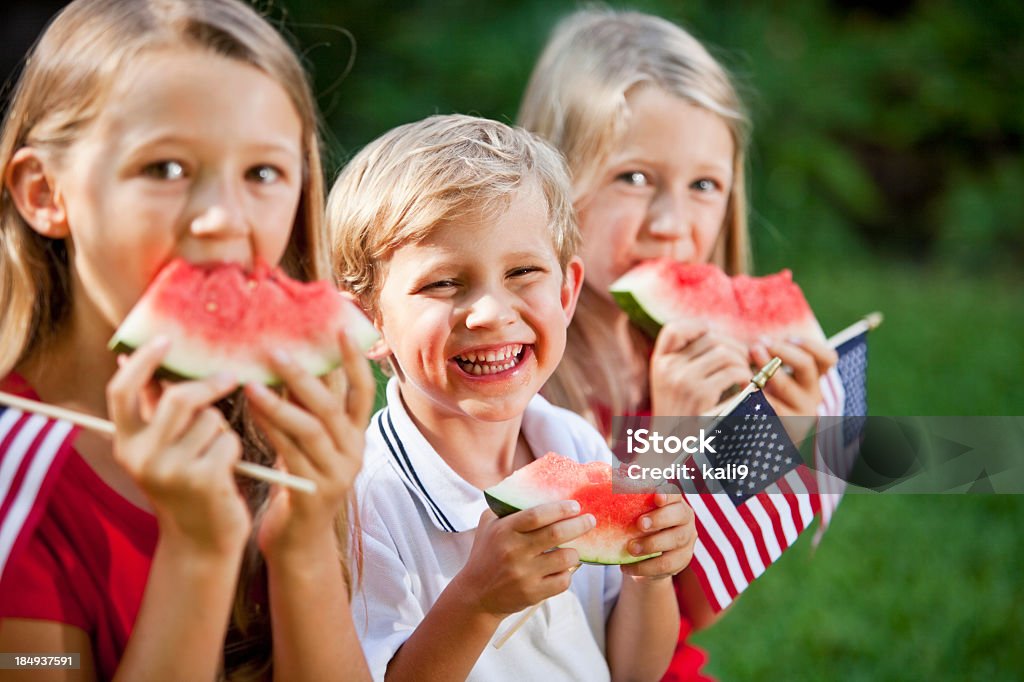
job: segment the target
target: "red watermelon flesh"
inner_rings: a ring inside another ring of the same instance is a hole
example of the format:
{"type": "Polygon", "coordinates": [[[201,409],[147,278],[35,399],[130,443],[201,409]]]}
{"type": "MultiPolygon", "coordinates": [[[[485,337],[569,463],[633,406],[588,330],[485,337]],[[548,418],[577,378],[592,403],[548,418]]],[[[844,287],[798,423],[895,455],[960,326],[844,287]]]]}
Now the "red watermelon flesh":
{"type": "Polygon", "coordinates": [[[121,325],[109,344],[117,352],[131,351],[161,334],[172,342],[162,367],[169,375],[187,378],[201,378],[222,370],[233,373],[240,382],[278,383],[279,379],[269,367],[270,352],[280,348],[307,370],[316,375],[327,373],[341,362],[338,333],[343,328],[365,352],[376,340],[376,331],[359,309],[327,282],[301,282],[291,279],[280,270],[260,263],[249,271],[230,263],[194,265],[177,258],[162,269],[121,325]]]}
{"type": "MultiPolygon", "coordinates": [[[[576,548],[582,562],[601,564],[623,564],[634,563],[655,555],[635,557],[627,549],[630,540],[645,535],[637,528],[637,520],[643,514],[656,508],[654,493],[646,492],[633,494],[613,493],[613,469],[609,464],[596,462],[584,464],[554,453],[548,453],[484,492],[490,508],[500,517],[549,502],[573,499],[580,503],[583,514],[593,514],[597,522],[596,527],[584,535],[561,546],[576,548]]],[[[625,481],[615,481],[620,485],[625,481]]]]}
{"type": "Polygon", "coordinates": [[[763,277],[740,275],[731,278],[713,264],[687,264],[667,259],[659,259],[646,262],[629,271],[612,285],[611,292],[615,300],[638,326],[652,336],[656,336],[662,325],[672,319],[700,319],[748,344],[752,344],[762,336],[777,338],[797,337],[824,341],[825,337],[798,285],[793,280],[789,269],[763,277]]]}

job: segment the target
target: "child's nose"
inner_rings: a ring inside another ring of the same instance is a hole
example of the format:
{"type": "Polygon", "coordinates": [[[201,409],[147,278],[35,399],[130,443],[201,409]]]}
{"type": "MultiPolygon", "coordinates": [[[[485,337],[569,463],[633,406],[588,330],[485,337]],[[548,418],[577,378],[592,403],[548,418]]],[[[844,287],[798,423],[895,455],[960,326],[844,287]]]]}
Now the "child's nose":
{"type": "Polygon", "coordinates": [[[218,204],[210,207],[191,221],[190,230],[192,234],[199,237],[228,236],[245,234],[247,232],[244,218],[236,212],[222,205],[218,204]]]}
{"type": "Polygon", "coordinates": [[[488,292],[478,297],[470,306],[465,325],[469,328],[483,328],[509,326],[516,321],[516,314],[506,297],[494,292],[488,292]]]}
{"type": "Polygon", "coordinates": [[[648,230],[652,237],[663,240],[676,240],[682,238],[688,230],[687,223],[689,213],[686,198],[674,192],[662,192],[657,195],[649,207],[648,230]]]}
{"type": "Polygon", "coordinates": [[[250,231],[249,223],[239,191],[229,181],[210,182],[205,192],[198,193],[198,211],[191,220],[190,231],[196,237],[223,237],[246,236],[250,231]]]}

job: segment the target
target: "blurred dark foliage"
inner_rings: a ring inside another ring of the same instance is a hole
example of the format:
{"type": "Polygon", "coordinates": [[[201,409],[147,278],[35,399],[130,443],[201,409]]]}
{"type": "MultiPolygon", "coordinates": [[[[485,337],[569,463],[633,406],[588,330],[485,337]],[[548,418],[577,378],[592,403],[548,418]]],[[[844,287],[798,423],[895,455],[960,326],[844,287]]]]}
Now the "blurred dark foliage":
{"type": "MultiPolygon", "coordinates": [[[[1011,0],[976,3],[965,0],[912,1],[802,0],[773,3],[650,0],[628,5],[677,21],[707,43],[737,77],[755,121],[750,163],[752,228],[761,269],[840,256],[889,256],[916,261],[954,264],[967,271],[1024,266],[1024,103],[1024,4],[1011,0]]],[[[293,37],[314,76],[328,130],[328,171],[332,176],[350,154],[390,127],[435,113],[466,112],[511,121],[535,59],[555,21],[577,5],[539,0],[509,3],[343,0],[257,0],[256,4],[293,37]]],[[[61,3],[6,0],[2,9],[3,53],[7,72],[32,39],[27,16],[41,17],[61,3]]]]}

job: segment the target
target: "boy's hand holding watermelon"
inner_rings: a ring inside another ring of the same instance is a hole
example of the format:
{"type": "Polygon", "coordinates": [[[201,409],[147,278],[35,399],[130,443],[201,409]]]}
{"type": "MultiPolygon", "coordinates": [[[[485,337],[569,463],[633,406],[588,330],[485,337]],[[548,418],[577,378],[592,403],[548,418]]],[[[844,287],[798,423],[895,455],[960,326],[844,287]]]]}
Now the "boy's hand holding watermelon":
{"type": "Polygon", "coordinates": [[[581,563],[577,549],[557,547],[583,535],[595,527],[597,520],[590,514],[582,514],[579,502],[569,500],[546,503],[499,518],[490,509],[482,514],[468,562],[450,585],[472,609],[501,618],[517,612],[567,590],[570,586],[572,571],[581,563]]]}
{"type": "Polygon", "coordinates": [[[639,581],[671,577],[683,570],[690,562],[697,536],[693,511],[684,501],[681,494],[656,493],[653,499],[657,508],[637,518],[636,526],[645,535],[629,542],[628,551],[636,557],[661,553],[636,563],[621,566],[623,573],[639,581]]]}

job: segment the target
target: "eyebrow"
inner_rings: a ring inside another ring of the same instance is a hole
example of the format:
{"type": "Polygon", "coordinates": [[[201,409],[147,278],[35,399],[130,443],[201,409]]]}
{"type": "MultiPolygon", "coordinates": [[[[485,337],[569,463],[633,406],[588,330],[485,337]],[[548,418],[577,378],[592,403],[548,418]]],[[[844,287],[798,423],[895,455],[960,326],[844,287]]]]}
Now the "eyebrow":
{"type": "Polygon", "coordinates": [[[733,170],[731,162],[727,167],[717,163],[701,163],[696,165],[697,172],[714,172],[729,176],[730,178],[733,174],[733,170]]]}
{"type": "MultiPolygon", "coordinates": [[[[438,269],[455,266],[461,268],[464,264],[459,258],[453,258],[447,249],[438,249],[436,253],[422,254],[416,259],[416,266],[422,272],[432,272],[438,269]]],[[[552,244],[549,251],[545,248],[540,248],[533,250],[526,249],[505,254],[505,261],[514,262],[526,260],[544,260],[550,257],[557,261],[557,255],[552,244]]]]}
{"type": "MultiPolygon", "coordinates": [[[[136,140],[131,137],[122,138],[132,150],[137,150],[164,145],[184,144],[185,145],[198,143],[201,139],[191,136],[182,134],[172,131],[166,131],[140,137],[136,140]]],[[[262,141],[244,145],[250,149],[262,152],[276,152],[288,154],[301,154],[301,144],[298,145],[280,140],[276,141],[262,141]]]]}
{"type": "MultiPolygon", "coordinates": [[[[546,243],[546,248],[526,249],[507,254],[507,258],[510,260],[519,260],[537,258],[543,258],[549,255],[553,254],[554,248],[553,243],[546,243]]],[[[553,242],[553,237],[551,241],[553,242]]]]}

